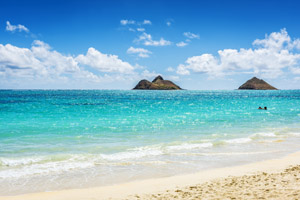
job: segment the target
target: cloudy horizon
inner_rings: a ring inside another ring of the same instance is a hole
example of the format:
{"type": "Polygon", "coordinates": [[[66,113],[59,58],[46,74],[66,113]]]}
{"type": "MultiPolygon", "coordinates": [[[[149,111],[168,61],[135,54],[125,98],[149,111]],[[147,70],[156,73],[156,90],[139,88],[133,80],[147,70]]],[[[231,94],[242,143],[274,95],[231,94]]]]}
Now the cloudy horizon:
{"type": "MultiPolygon", "coordinates": [[[[185,24],[180,14],[174,14],[144,17],[137,13],[132,12],[131,17],[120,14],[112,19],[103,20],[101,14],[95,14],[95,18],[84,27],[84,18],[90,18],[89,14],[82,15],[83,19],[77,20],[74,10],[67,13],[75,17],[68,20],[74,21],[71,29],[62,22],[53,23],[51,19],[45,17],[48,23],[41,25],[40,19],[21,19],[21,14],[15,17],[1,13],[0,30],[0,89],[131,89],[141,79],[152,79],[159,74],[175,82],[183,88],[197,90],[235,89],[241,84],[254,76],[261,78],[280,89],[300,89],[300,38],[299,33],[294,26],[284,21],[277,25],[276,19],[269,19],[273,26],[269,27],[272,31],[261,30],[257,29],[254,33],[231,38],[222,35],[222,31],[208,35],[211,30],[206,30],[200,25],[195,27],[192,22],[185,24]],[[89,30],[73,31],[81,27],[88,28],[92,22],[101,19],[94,29],[89,30]],[[228,44],[227,39],[234,42],[228,44]]],[[[6,3],[0,10],[12,8],[13,4],[6,3]]],[[[180,7],[172,6],[169,11],[176,11],[180,7]]],[[[57,18],[64,14],[58,11],[57,18]]],[[[104,4],[108,9],[112,6],[108,4],[104,4]]],[[[206,5],[207,9],[211,9],[211,5],[206,5]]],[[[78,2],[71,6],[79,6],[78,2]]],[[[50,15],[49,10],[44,16],[50,15]]],[[[201,20],[201,13],[197,17],[201,20]]],[[[218,19],[211,19],[212,23],[218,19]]],[[[33,12],[32,17],[38,14],[33,12]]],[[[258,19],[247,19],[251,21],[258,19]]],[[[209,29],[207,23],[205,28],[209,29]]],[[[101,6],[97,4],[93,6],[101,6]]]]}

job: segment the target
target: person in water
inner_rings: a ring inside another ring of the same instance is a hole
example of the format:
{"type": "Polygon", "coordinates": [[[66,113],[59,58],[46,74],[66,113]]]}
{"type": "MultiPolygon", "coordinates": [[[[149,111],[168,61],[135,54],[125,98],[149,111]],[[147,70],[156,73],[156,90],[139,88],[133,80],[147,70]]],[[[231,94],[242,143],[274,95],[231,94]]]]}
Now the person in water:
{"type": "Polygon", "coordinates": [[[262,108],[262,107],[257,108],[260,110],[267,110],[267,107],[262,108]]]}

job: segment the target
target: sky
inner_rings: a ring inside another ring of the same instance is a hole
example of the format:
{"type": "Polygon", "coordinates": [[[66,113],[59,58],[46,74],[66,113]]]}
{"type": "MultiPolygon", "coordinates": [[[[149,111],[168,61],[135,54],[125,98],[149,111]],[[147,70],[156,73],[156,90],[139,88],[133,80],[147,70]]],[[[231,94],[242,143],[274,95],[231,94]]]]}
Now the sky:
{"type": "Polygon", "coordinates": [[[295,0],[276,1],[272,0],[227,1],[217,0],[160,0],[122,0],[99,1],[93,0],[28,0],[24,1],[10,0],[0,0],[0,89],[132,89],[142,79],[152,80],[155,76],[160,75],[174,82],[185,89],[194,90],[229,90],[236,89],[247,80],[255,76],[263,79],[279,89],[300,89],[300,2],[295,0]]]}

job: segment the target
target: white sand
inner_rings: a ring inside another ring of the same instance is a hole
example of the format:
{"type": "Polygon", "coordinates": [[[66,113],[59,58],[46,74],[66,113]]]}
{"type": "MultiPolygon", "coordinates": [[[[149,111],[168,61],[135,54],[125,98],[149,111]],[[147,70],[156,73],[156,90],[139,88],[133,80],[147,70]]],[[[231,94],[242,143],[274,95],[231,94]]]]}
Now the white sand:
{"type": "Polygon", "coordinates": [[[300,172],[300,156],[300,152],[297,152],[280,159],[276,159],[259,162],[245,165],[208,170],[192,174],[163,178],[143,180],[110,186],[81,189],[62,190],[60,191],[35,193],[16,196],[6,196],[0,197],[0,200],[79,200],[116,199],[172,199],[176,198],[181,199],[195,199],[199,198],[210,199],[262,199],[266,198],[279,199],[286,197],[285,199],[296,199],[300,198],[298,195],[300,184],[300,172]],[[289,167],[294,166],[294,168],[289,167]]]}

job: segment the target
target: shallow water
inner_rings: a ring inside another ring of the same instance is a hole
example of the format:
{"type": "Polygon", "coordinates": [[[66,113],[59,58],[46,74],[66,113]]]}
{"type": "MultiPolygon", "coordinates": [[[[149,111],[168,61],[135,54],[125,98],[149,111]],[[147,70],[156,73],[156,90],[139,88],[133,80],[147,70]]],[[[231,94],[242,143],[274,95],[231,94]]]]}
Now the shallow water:
{"type": "Polygon", "coordinates": [[[206,169],[247,163],[281,156],[299,150],[300,134],[300,90],[260,91],[145,91],[66,90],[0,90],[0,194],[5,195],[32,192],[113,184],[121,182],[154,177],[161,177],[194,172],[206,169]],[[267,106],[269,110],[257,110],[259,106],[267,106]]]}

